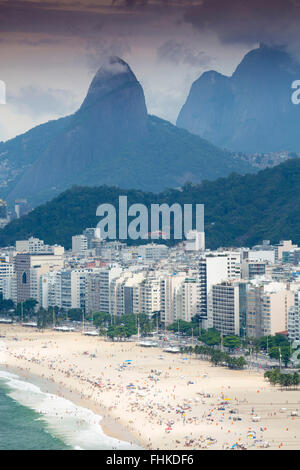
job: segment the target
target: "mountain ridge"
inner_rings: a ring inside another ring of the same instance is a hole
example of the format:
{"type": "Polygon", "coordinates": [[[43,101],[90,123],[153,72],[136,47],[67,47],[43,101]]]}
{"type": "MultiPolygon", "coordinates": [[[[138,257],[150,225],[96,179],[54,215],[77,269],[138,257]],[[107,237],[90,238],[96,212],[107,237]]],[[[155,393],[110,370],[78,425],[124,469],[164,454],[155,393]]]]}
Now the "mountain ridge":
{"type": "Polygon", "coordinates": [[[155,193],[104,186],[98,187],[72,187],[50,201],[38,207],[27,215],[10,223],[0,231],[0,246],[12,245],[16,240],[35,236],[50,244],[62,244],[67,248],[71,248],[71,237],[82,232],[87,227],[96,226],[99,220],[96,216],[96,209],[100,203],[112,203],[117,209],[119,195],[128,195],[128,204],[141,203],[148,207],[153,203],[165,203],[171,205],[177,202],[181,204],[205,204],[205,229],[208,248],[254,245],[268,238],[274,243],[282,239],[291,239],[300,245],[300,214],[298,208],[300,201],[300,159],[291,159],[275,167],[263,170],[256,174],[239,175],[234,173],[227,177],[211,181],[205,180],[200,185],[186,184],[180,190],[170,189],[159,193],[155,193]]]}
{"type": "Polygon", "coordinates": [[[252,50],[246,54],[231,76],[226,76],[214,71],[204,72],[192,85],[186,101],[179,113],[177,120],[178,127],[184,128],[210,141],[216,145],[232,151],[251,153],[264,153],[284,151],[295,152],[300,152],[300,107],[293,104],[291,100],[292,92],[291,86],[294,80],[300,79],[300,66],[283,47],[275,47],[261,44],[259,48],[252,50]]]}
{"type": "Polygon", "coordinates": [[[211,179],[237,171],[243,173],[254,170],[250,163],[239,158],[230,152],[220,149],[201,138],[181,129],[157,117],[148,116],[143,89],[127,63],[116,57],[112,57],[102,65],[92,81],[82,105],[74,114],[34,129],[25,134],[0,145],[0,154],[6,157],[0,163],[0,196],[12,203],[15,199],[26,198],[34,206],[50,199],[72,185],[98,185],[105,184],[154,191],[160,191],[167,187],[178,187],[188,179],[196,183],[206,178],[211,179]]]}

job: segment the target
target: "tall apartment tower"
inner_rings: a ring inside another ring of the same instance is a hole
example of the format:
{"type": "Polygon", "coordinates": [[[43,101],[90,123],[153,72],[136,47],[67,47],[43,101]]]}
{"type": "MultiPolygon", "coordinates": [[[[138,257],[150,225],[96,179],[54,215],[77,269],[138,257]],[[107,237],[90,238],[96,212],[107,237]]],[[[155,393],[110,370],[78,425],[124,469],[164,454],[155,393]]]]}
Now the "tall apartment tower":
{"type": "Polygon", "coordinates": [[[209,326],[214,328],[219,331],[224,335],[243,335],[246,331],[246,284],[238,281],[234,282],[227,281],[213,286],[208,311],[208,320],[209,326]]]}

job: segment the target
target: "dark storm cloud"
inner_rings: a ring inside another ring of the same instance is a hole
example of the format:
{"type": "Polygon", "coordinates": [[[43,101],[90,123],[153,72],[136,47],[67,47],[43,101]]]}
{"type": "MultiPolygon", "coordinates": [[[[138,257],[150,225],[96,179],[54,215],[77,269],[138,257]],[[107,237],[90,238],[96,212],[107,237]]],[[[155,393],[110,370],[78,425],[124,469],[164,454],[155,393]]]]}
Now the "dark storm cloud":
{"type": "MultiPolygon", "coordinates": [[[[0,1],[0,32],[12,32],[54,34],[59,34],[64,36],[73,35],[80,35],[89,32],[91,35],[98,30],[104,23],[104,16],[102,12],[97,13],[87,9],[81,10],[64,9],[59,3],[49,2],[42,2],[20,1],[10,0],[9,2],[5,1],[0,1]]],[[[77,2],[72,3],[75,6],[77,2]]]]}
{"type": "Polygon", "coordinates": [[[114,6],[118,5],[127,7],[140,6],[140,5],[143,6],[148,4],[148,0],[112,0],[112,5],[114,6]]]}
{"type": "Polygon", "coordinates": [[[198,29],[215,31],[223,42],[229,42],[252,43],[258,41],[272,42],[276,43],[294,41],[298,39],[300,35],[299,31],[300,17],[300,4],[299,0],[270,0],[266,1],[256,0],[221,0],[203,0],[202,4],[193,6],[187,7],[184,14],[184,19],[198,29]]]}
{"type": "Polygon", "coordinates": [[[181,63],[189,65],[202,67],[203,66],[207,66],[211,61],[210,57],[206,55],[203,51],[197,51],[191,46],[187,44],[178,42],[175,40],[168,40],[161,45],[158,49],[157,53],[159,59],[167,61],[176,65],[181,63]]]}
{"type": "MultiPolygon", "coordinates": [[[[112,26],[122,28],[127,28],[144,23],[150,23],[162,13],[161,7],[169,5],[168,0],[118,0],[114,1],[108,0],[101,0],[97,2],[88,1],[70,1],[65,3],[46,1],[35,2],[28,0],[0,0],[0,33],[13,32],[18,32],[32,34],[40,33],[43,34],[55,34],[65,36],[80,36],[91,37],[99,35],[104,27],[112,26]]],[[[171,8],[163,9],[166,12],[173,10],[179,5],[184,5],[181,0],[175,0],[171,8]]]]}

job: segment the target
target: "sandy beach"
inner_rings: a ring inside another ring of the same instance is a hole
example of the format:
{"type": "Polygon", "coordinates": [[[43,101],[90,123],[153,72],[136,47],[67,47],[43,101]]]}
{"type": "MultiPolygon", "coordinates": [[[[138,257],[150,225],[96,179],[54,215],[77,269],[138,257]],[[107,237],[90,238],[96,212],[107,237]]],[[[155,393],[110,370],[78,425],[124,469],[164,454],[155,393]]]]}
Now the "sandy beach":
{"type": "Polygon", "coordinates": [[[209,363],[180,354],[174,355],[166,353],[157,348],[143,348],[131,342],[106,342],[103,338],[83,336],[79,333],[64,333],[47,330],[43,332],[17,326],[0,326],[3,356],[0,368],[15,372],[30,381],[38,381],[42,390],[57,394],[93,411],[102,416],[101,427],[107,435],[150,449],[229,449],[235,446],[241,446],[251,449],[265,448],[286,450],[300,448],[300,417],[290,415],[297,410],[300,416],[300,392],[296,390],[281,390],[270,385],[263,379],[263,374],[255,371],[235,371],[213,366],[209,363]]]}

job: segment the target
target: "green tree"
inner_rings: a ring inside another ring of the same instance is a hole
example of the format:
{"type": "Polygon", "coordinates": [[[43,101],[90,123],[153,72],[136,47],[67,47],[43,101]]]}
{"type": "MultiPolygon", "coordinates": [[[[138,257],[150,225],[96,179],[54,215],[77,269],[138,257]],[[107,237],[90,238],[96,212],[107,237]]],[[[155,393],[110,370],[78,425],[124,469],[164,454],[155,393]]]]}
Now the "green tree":
{"type": "Polygon", "coordinates": [[[38,329],[43,329],[47,327],[48,325],[52,324],[53,320],[51,313],[43,308],[40,308],[37,313],[37,325],[38,329]]]}
{"type": "Polygon", "coordinates": [[[101,328],[109,324],[111,320],[111,316],[107,313],[103,312],[95,312],[93,315],[93,323],[95,327],[100,329],[101,328]]]}
{"type": "Polygon", "coordinates": [[[205,331],[203,331],[199,337],[200,341],[210,346],[219,345],[220,345],[221,341],[221,339],[220,332],[212,328],[205,331]]]}
{"type": "Polygon", "coordinates": [[[241,338],[237,336],[232,335],[228,335],[223,338],[223,345],[231,350],[233,350],[241,347],[241,338]]]}

